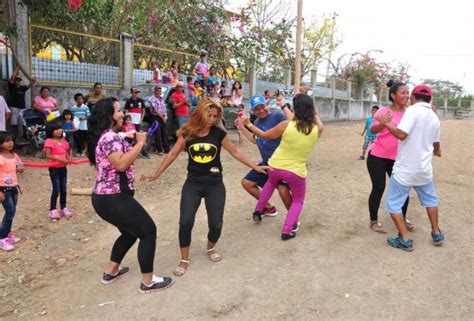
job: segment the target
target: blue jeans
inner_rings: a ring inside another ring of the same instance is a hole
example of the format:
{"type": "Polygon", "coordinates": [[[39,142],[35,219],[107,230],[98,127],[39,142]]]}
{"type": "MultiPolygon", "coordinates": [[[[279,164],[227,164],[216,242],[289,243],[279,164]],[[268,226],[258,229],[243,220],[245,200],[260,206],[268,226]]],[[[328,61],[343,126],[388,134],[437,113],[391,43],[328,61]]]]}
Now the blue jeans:
{"type": "Polygon", "coordinates": [[[189,120],[189,116],[176,116],[178,121],[178,127],[181,128],[184,124],[185,123],[189,120]]]}
{"type": "Polygon", "coordinates": [[[58,195],[60,196],[60,205],[61,209],[66,208],[67,186],[67,167],[58,168],[54,168],[50,167],[49,169],[50,177],[52,184],[52,191],[50,205],[50,210],[56,209],[56,206],[58,195]]]}
{"type": "Polygon", "coordinates": [[[15,216],[18,197],[18,190],[17,186],[12,188],[1,188],[5,196],[5,200],[2,204],[5,210],[5,213],[0,231],[0,239],[7,237],[11,230],[12,225],[14,216],[15,216]]]}

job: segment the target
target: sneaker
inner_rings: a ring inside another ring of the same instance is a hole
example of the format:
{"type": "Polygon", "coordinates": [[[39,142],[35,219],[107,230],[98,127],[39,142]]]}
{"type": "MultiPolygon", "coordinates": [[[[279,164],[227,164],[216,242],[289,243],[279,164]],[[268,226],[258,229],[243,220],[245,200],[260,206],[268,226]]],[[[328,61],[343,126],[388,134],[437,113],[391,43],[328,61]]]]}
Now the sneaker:
{"type": "Polygon", "coordinates": [[[253,216],[253,218],[254,222],[258,223],[262,222],[263,213],[262,215],[262,213],[258,211],[254,211],[253,216]]]}
{"type": "Polygon", "coordinates": [[[168,277],[160,277],[153,275],[152,283],[149,285],[145,285],[142,281],[140,284],[139,292],[143,294],[148,293],[154,292],[166,289],[171,286],[172,282],[172,278],[168,277]]]}
{"type": "Polygon", "coordinates": [[[392,247],[401,249],[405,251],[413,251],[413,242],[411,239],[405,240],[400,236],[395,236],[397,237],[388,237],[387,240],[388,245],[392,246],[392,247]]]}
{"type": "Polygon", "coordinates": [[[0,248],[5,251],[10,251],[14,250],[14,246],[11,243],[10,239],[7,236],[6,238],[0,239],[0,248]]]}
{"type": "Polygon", "coordinates": [[[11,244],[15,244],[20,242],[21,239],[15,235],[11,230],[8,235],[9,236],[7,236],[10,241],[11,244]]]}
{"type": "Polygon", "coordinates": [[[363,156],[361,156],[357,159],[359,160],[363,160],[366,158],[363,156]]]}
{"type": "Polygon", "coordinates": [[[110,274],[108,274],[104,272],[101,281],[102,284],[106,285],[110,284],[119,279],[130,271],[128,267],[119,267],[119,268],[118,272],[114,275],[110,274]]]}
{"type": "Polygon", "coordinates": [[[52,210],[50,210],[50,218],[55,221],[59,220],[61,217],[61,216],[58,210],[56,209],[52,210]]]}
{"type": "Polygon", "coordinates": [[[431,232],[432,239],[434,243],[435,246],[441,246],[443,243],[445,237],[443,232],[439,231],[440,232],[436,233],[431,232]]]}
{"type": "Polygon", "coordinates": [[[298,222],[294,224],[292,229],[291,232],[294,233],[298,232],[300,224],[300,222],[298,222]]]}
{"type": "Polygon", "coordinates": [[[277,210],[275,206],[273,206],[269,208],[264,208],[262,215],[262,217],[274,217],[278,215],[277,210]]]}
{"type": "Polygon", "coordinates": [[[281,239],[284,241],[290,240],[291,239],[295,237],[296,237],[296,233],[292,231],[291,230],[290,234],[282,233],[281,235],[281,239]]]}
{"type": "Polygon", "coordinates": [[[73,216],[73,213],[65,207],[65,208],[62,209],[61,212],[64,217],[69,218],[73,216]]]}

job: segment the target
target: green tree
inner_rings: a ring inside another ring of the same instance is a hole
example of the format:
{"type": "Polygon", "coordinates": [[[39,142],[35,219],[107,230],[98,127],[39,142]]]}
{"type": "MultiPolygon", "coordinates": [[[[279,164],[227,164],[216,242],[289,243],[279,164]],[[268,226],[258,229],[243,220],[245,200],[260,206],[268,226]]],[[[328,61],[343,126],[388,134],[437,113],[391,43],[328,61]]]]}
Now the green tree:
{"type": "Polygon", "coordinates": [[[445,97],[449,99],[457,99],[463,97],[465,94],[464,87],[456,83],[447,80],[433,79],[423,79],[421,83],[428,85],[432,87],[434,97],[445,97]]]}

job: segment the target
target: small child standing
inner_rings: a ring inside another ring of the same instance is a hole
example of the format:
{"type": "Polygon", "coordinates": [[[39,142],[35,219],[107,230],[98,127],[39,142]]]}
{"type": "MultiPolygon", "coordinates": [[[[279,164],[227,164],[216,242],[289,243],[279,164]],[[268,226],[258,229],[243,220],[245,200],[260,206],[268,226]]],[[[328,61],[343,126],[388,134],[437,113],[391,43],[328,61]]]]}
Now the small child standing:
{"type": "Polygon", "coordinates": [[[365,155],[368,148],[376,139],[376,133],[372,133],[370,129],[373,119],[373,117],[380,107],[374,105],[371,109],[371,115],[370,115],[366,118],[365,125],[363,132],[360,133],[361,136],[365,136],[363,145],[362,150],[362,154],[359,158],[359,160],[363,160],[365,159],[365,155]]]}
{"type": "Polygon", "coordinates": [[[0,200],[5,210],[5,212],[0,229],[0,248],[6,251],[10,251],[14,249],[14,244],[18,243],[20,240],[11,230],[13,219],[15,215],[18,198],[18,187],[17,172],[23,172],[23,168],[22,163],[17,154],[13,152],[14,142],[13,136],[7,132],[0,132],[0,200]]]}
{"type": "Polygon", "coordinates": [[[196,80],[195,82],[194,80],[194,95],[198,98],[200,99],[203,98],[203,94],[204,92],[203,88],[200,86],[200,82],[196,80]]]}
{"type": "Polygon", "coordinates": [[[58,122],[52,122],[47,125],[46,130],[46,138],[44,145],[45,154],[47,159],[51,160],[49,168],[49,172],[52,185],[52,191],[50,203],[50,216],[55,222],[61,218],[61,213],[66,219],[74,215],[66,208],[67,188],[67,170],[66,165],[68,165],[71,159],[71,149],[68,143],[64,138],[62,125],[58,122]],[[60,196],[60,205],[61,211],[58,211],[56,207],[58,195],[60,196]]]}
{"type": "Polygon", "coordinates": [[[74,134],[74,141],[78,157],[79,156],[84,156],[86,148],[87,140],[87,119],[90,115],[89,108],[84,103],[84,98],[81,93],[77,93],[74,97],[76,104],[71,109],[72,114],[73,112],[75,123],[77,130],[74,134]]]}
{"type": "Polygon", "coordinates": [[[74,119],[73,113],[69,110],[67,109],[65,110],[64,110],[61,116],[62,128],[63,129],[65,134],[65,138],[69,145],[73,145],[73,137],[75,130],[76,132],[76,127],[73,121],[74,119]]]}

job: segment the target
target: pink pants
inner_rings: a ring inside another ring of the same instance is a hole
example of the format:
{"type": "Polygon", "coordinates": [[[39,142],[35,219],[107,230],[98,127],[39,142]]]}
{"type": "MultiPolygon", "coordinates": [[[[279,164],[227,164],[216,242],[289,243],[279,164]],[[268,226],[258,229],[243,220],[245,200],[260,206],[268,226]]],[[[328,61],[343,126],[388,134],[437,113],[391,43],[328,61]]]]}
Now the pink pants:
{"type": "Polygon", "coordinates": [[[285,180],[289,185],[292,195],[292,202],[282,229],[282,233],[289,235],[293,227],[298,221],[304,202],[306,186],[306,180],[303,178],[289,171],[278,169],[269,170],[269,177],[263,188],[255,210],[262,213],[265,205],[271,197],[280,180],[285,180]]]}

